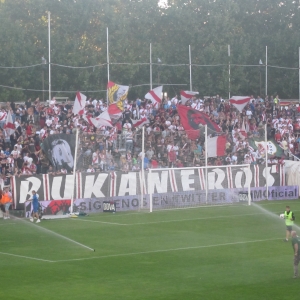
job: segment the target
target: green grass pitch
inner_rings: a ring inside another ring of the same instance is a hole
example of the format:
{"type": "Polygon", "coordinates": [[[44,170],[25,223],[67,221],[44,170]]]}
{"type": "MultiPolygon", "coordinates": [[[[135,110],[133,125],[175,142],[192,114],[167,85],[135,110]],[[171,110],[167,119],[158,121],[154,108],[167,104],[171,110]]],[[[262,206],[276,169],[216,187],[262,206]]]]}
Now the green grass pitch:
{"type": "Polygon", "coordinates": [[[151,213],[133,213],[99,214],[81,218],[43,221],[39,224],[33,224],[26,220],[0,220],[1,237],[0,242],[0,266],[1,278],[0,299],[73,299],[118,299],[122,300],[141,299],[171,300],[178,299],[238,299],[242,300],[275,299],[299,299],[300,279],[293,279],[293,253],[291,243],[284,243],[285,231],[284,221],[278,217],[288,203],[295,214],[296,219],[300,220],[300,201],[295,201],[260,202],[259,206],[277,215],[276,217],[261,210],[254,205],[223,206],[163,211],[151,213]],[[60,237],[44,229],[63,235],[96,250],[95,252],[60,237]]]}

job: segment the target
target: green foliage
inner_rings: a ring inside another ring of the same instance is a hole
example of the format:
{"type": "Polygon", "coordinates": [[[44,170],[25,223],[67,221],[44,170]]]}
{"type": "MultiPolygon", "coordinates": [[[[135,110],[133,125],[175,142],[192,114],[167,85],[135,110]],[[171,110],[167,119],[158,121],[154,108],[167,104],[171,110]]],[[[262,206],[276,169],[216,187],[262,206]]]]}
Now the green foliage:
{"type": "MultiPolygon", "coordinates": [[[[188,46],[191,45],[192,55],[192,63],[196,65],[219,65],[214,67],[192,66],[193,90],[199,90],[201,95],[221,94],[225,98],[228,94],[228,62],[227,45],[231,44],[231,94],[259,94],[261,76],[262,94],[265,84],[265,68],[234,66],[235,65],[258,65],[259,59],[265,62],[265,46],[268,46],[268,65],[297,68],[298,64],[299,30],[300,18],[298,1],[260,0],[217,0],[203,1],[176,0],[168,1],[168,8],[159,7],[158,0],[131,0],[127,1],[115,0],[23,0],[5,1],[1,0],[0,5],[0,56],[1,66],[13,67],[40,64],[43,54],[48,62],[48,27],[47,12],[51,10],[51,55],[52,69],[52,90],[57,91],[97,91],[106,89],[107,73],[106,28],[109,27],[110,80],[126,85],[142,85],[150,82],[149,65],[116,64],[120,63],[149,63],[149,44],[152,43],[153,75],[153,84],[181,84],[175,87],[165,86],[165,91],[172,94],[181,89],[189,89],[189,65],[188,46]],[[55,64],[77,67],[96,66],[89,68],[64,68],[55,64]],[[187,64],[184,66],[164,66],[164,64],[187,64]],[[162,61],[162,65],[156,64],[158,56],[162,61]]],[[[281,98],[298,98],[298,70],[281,69],[268,67],[268,91],[272,94],[278,92],[281,98]]],[[[23,69],[0,69],[0,85],[42,90],[42,66],[23,69]]],[[[41,92],[15,90],[0,87],[0,101],[13,100],[23,100],[28,97],[41,97],[41,92]]],[[[149,89],[149,85],[131,89],[131,97],[142,96],[149,89]]],[[[45,89],[48,90],[48,68],[44,72],[45,89]]],[[[105,97],[105,92],[90,93],[90,96],[105,97]]],[[[66,95],[73,97],[74,92],[66,95]]]]}

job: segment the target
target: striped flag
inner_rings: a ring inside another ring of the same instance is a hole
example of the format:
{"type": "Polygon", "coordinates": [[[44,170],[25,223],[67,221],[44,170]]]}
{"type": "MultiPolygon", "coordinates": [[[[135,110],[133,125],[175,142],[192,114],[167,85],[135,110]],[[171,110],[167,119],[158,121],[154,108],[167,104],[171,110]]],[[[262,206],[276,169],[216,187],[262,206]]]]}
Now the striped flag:
{"type": "Polygon", "coordinates": [[[207,153],[208,157],[215,157],[224,156],[226,153],[226,136],[215,136],[217,137],[209,138],[207,140],[207,145],[208,149],[207,153]]]}
{"type": "Polygon", "coordinates": [[[181,104],[184,104],[194,96],[200,93],[196,92],[190,91],[185,91],[181,90],[180,92],[181,98],[181,104]]]}
{"type": "Polygon", "coordinates": [[[246,96],[235,96],[231,98],[230,98],[229,102],[235,107],[236,107],[239,112],[243,112],[242,111],[247,104],[249,103],[250,99],[250,97],[246,96]]]}
{"type": "Polygon", "coordinates": [[[8,136],[12,135],[15,131],[15,126],[12,118],[11,111],[9,110],[7,115],[6,122],[4,126],[4,128],[8,136]]]}
{"type": "Polygon", "coordinates": [[[79,92],[77,92],[76,95],[74,104],[73,109],[73,114],[76,115],[83,115],[84,113],[86,102],[87,97],[83,94],[79,92]]]}
{"type": "Polygon", "coordinates": [[[132,120],[131,118],[131,120],[133,127],[141,127],[146,124],[149,124],[149,120],[145,117],[139,120],[132,120]]]}
{"type": "Polygon", "coordinates": [[[107,110],[106,110],[97,117],[95,118],[91,118],[90,116],[84,115],[83,118],[91,125],[95,126],[96,128],[100,128],[101,126],[105,126],[112,127],[112,124],[111,119],[107,110]]]}
{"type": "Polygon", "coordinates": [[[152,100],[152,102],[157,103],[155,102],[160,103],[161,103],[162,99],[162,94],[163,86],[161,86],[154,88],[155,89],[149,91],[145,96],[145,100],[146,99],[152,100]]]}

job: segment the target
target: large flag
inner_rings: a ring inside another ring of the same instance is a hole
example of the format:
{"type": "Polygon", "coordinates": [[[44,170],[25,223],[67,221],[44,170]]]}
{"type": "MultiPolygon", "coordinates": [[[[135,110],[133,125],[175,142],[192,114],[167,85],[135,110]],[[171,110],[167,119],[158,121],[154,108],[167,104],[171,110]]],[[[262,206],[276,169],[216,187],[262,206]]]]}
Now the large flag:
{"type": "Polygon", "coordinates": [[[268,155],[273,156],[280,157],[284,156],[284,151],[274,139],[270,139],[266,142],[264,139],[260,138],[250,138],[249,140],[249,144],[255,151],[258,150],[261,156],[264,157],[265,157],[265,150],[267,145],[267,149],[268,155]]]}
{"type": "Polygon", "coordinates": [[[107,126],[112,127],[112,124],[111,119],[107,110],[106,110],[97,117],[96,118],[92,118],[86,115],[83,116],[84,119],[91,125],[96,126],[94,127],[99,128],[102,126],[107,126]]]}
{"type": "Polygon", "coordinates": [[[217,137],[209,138],[207,140],[207,153],[208,157],[215,157],[224,156],[226,153],[226,136],[215,136],[217,137]]]}
{"type": "Polygon", "coordinates": [[[145,117],[143,118],[142,118],[139,120],[135,120],[131,119],[131,120],[133,127],[141,127],[146,124],[149,124],[149,120],[145,117]]]}
{"type": "Polygon", "coordinates": [[[118,108],[122,111],[124,110],[123,101],[127,98],[129,87],[130,86],[125,86],[117,84],[111,81],[109,81],[107,85],[108,104],[108,105],[115,104],[116,104],[118,108]]]}
{"type": "Polygon", "coordinates": [[[230,98],[229,102],[235,107],[236,107],[239,112],[243,112],[242,111],[244,108],[249,102],[251,98],[246,96],[234,96],[230,98]]]}
{"type": "Polygon", "coordinates": [[[115,104],[112,104],[108,106],[108,110],[107,110],[109,114],[112,119],[119,119],[122,115],[122,111],[117,105],[117,104],[113,103],[115,104]]]}
{"type": "Polygon", "coordinates": [[[209,119],[208,115],[199,111],[195,110],[190,107],[179,105],[177,108],[178,113],[180,117],[181,123],[187,134],[188,134],[189,138],[194,140],[198,138],[200,134],[200,128],[207,124],[208,130],[208,134],[219,132],[221,132],[221,131],[218,125],[213,121],[209,119]]]}
{"type": "Polygon", "coordinates": [[[47,157],[51,162],[55,170],[59,170],[63,168],[69,171],[73,170],[75,158],[74,157],[75,154],[76,138],[75,134],[54,134],[47,137],[43,142],[41,146],[45,153],[47,157]]]}
{"type": "Polygon", "coordinates": [[[184,104],[194,96],[200,93],[192,91],[185,91],[181,90],[180,92],[181,98],[181,104],[184,104]]]}
{"type": "Polygon", "coordinates": [[[157,87],[151,90],[145,95],[145,99],[153,100],[151,101],[155,103],[157,103],[155,102],[160,103],[161,103],[162,99],[162,94],[163,86],[158,86],[160,87],[157,87]]]}
{"type": "Polygon", "coordinates": [[[9,110],[7,115],[6,122],[4,126],[5,132],[6,130],[7,136],[8,136],[12,135],[15,131],[16,130],[12,117],[10,110],[9,110]]]}
{"type": "Polygon", "coordinates": [[[73,114],[76,115],[83,115],[84,113],[86,102],[87,97],[83,94],[79,92],[77,92],[76,95],[74,104],[73,109],[73,114]]]}

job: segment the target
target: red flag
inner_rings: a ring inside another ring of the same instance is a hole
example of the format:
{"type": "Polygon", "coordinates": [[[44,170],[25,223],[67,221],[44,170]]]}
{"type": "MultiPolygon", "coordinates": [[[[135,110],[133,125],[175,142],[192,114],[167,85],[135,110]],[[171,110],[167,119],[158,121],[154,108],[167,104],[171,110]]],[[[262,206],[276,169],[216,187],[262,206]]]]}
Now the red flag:
{"type": "Polygon", "coordinates": [[[84,113],[86,103],[86,99],[87,97],[83,94],[77,91],[76,96],[74,103],[73,110],[74,115],[83,115],[84,113]]]}
{"type": "Polygon", "coordinates": [[[200,133],[200,126],[198,125],[207,125],[208,129],[208,131],[213,132],[221,132],[221,131],[218,125],[214,122],[209,119],[208,115],[199,111],[195,110],[190,107],[179,105],[177,108],[178,113],[180,117],[181,123],[183,127],[186,131],[190,139],[194,139],[193,140],[198,138],[200,133]]]}
{"type": "Polygon", "coordinates": [[[11,117],[11,113],[12,112],[8,111],[6,122],[4,126],[4,128],[8,136],[12,135],[15,131],[15,126],[13,122],[12,115],[11,117]]]}
{"type": "Polygon", "coordinates": [[[207,146],[208,150],[207,153],[208,157],[213,157],[224,156],[226,153],[226,136],[215,136],[217,137],[209,138],[207,140],[207,146]]]}
{"type": "Polygon", "coordinates": [[[250,97],[242,96],[235,96],[233,97],[228,101],[232,104],[232,105],[236,107],[239,112],[243,112],[242,111],[247,104],[249,103],[250,99],[250,97]]]}
{"type": "Polygon", "coordinates": [[[116,119],[120,118],[122,114],[122,110],[118,107],[116,103],[112,104],[111,103],[108,107],[108,112],[110,116],[112,119],[116,119]]]}

